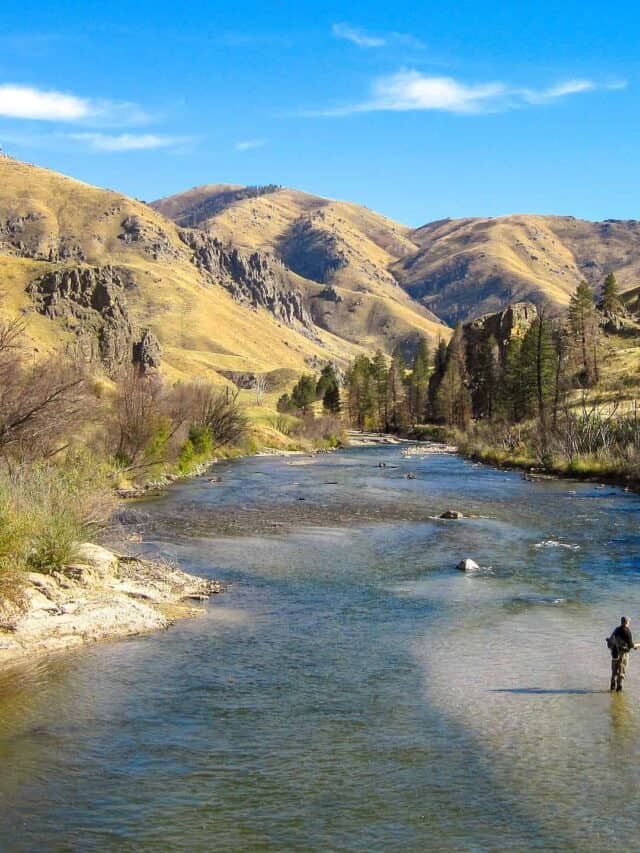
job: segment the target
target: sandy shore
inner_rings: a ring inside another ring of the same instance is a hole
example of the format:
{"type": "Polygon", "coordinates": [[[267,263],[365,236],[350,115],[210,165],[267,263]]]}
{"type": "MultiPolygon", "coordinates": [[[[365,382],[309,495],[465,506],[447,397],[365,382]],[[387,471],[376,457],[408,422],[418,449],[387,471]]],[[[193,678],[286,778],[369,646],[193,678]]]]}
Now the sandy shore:
{"type": "Polygon", "coordinates": [[[78,548],[76,562],[53,574],[30,573],[26,579],[24,607],[20,610],[6,606],[0,609],[0,668],[34,655],[42,655],[108,639],[122,638],[168,628],[177,619],[190,617],[203,612],[196,604],[223,590],[221,584],[190,575],[173,566],[119,555],[98,546],[86,543],[78,548]]]}

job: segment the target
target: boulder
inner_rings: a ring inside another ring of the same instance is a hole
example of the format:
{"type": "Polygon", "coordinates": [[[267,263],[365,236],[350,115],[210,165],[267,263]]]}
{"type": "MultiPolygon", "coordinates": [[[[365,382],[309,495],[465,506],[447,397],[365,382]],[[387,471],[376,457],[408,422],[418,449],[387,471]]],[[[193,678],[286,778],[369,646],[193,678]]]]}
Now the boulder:
{"type": "Polygon", "coordinates": [[[93,574],[97,577],[104,578],[112,577],[117,574],[118,566],[118,558],[115,554],[100,546],[90,543],[82,543],[76,547],[74,555],[76,559],[73,564],[80,564],[88,567],[93,570],[93,574]]]}
{"type": "Polygon", "coordinates": [[[464,517],[462,512],[456,510],[448,509],[442,513],[439,517],[442,519],[459,519],[464,517]]]}
{"type": "Polygon", "coordinates": [[[480,569],[480,566],[473,560],[469,558],[465,558],[458,563],[456,568],[461,571],[466,572],[476,571],[480,569]]]}

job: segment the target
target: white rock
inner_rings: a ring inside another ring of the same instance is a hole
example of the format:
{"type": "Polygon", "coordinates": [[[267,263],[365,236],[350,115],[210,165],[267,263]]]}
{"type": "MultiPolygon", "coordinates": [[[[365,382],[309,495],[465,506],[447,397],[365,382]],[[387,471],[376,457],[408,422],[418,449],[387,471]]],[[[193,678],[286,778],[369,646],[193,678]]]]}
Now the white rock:
{"type": "Polygon", "coordinates": [[[82,543],[74,549],[75,562],[89,566],[94,569],[97,575],[104,577],[108,577],[116,574],[118,567],[118,559],[116,555],[101,546],[89,543],[82,543]]]}
{"type": "Polygon", "coordinates": [[[480,566],[473,560],[469,558],[465,558],[457,564],[457,569],[466,572],[479,570],[480,566]]]}

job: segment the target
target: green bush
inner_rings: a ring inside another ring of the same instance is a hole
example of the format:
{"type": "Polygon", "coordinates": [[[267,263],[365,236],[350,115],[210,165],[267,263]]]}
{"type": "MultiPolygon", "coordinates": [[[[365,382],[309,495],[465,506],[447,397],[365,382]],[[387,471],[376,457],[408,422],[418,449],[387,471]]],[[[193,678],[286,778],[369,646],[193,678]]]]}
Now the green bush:
{"type": "Polygon", "coordinates": [[[188,436],[181,449],[178,464],[179,470],[183,473],[189,473],[197,465],[212,458],[214,450],[213,445],[213,439],[210,430],[204,426],[192,425],[189,430],[188,436]]]}

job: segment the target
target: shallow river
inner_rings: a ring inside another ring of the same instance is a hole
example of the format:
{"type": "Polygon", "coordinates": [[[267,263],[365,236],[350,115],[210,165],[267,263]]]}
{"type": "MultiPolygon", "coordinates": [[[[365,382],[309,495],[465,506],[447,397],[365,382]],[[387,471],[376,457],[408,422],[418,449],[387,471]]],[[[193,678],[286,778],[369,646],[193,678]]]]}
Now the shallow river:
{"type": "Polygon", "coordinates": [[[450,455],[403,460],[398,447],[353,450],[310,459],[254,459],[220,464],[218,485],[204,478],[173,488],[168,495],[131,511],[131,520],[144,521],[144,541],[133,548],[178,558],[187,569],[229,582],[230,591],[210,602],[205,615],[153,636],[94,647],[0,677],[0,851],[455,850],[543,849],[574,850],[640,849],[640,654],[632,660],[625,693],[610,696],[606,635],[626,611],[640,630],[640,498],[609,487],[563,482],[525,482],[520,475],[473,465],[450,455]],[[455,571],[456,562],[469,555],[483,567],[472,576],[455,571]],[[443,522],[435,516],[451,506],[473,517],[443,522]]]}

